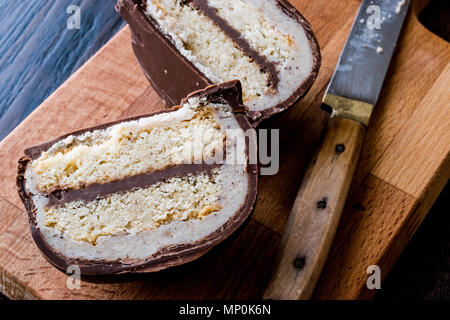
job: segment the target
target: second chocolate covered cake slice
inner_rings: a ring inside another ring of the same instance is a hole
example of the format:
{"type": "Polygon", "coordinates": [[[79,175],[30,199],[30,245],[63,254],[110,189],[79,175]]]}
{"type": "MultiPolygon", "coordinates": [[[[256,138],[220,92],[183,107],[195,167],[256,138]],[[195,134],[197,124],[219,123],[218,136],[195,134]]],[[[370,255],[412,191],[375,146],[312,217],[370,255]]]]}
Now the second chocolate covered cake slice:
{"type": "Polygon", "coordinates": [[[175,102],[188,92],[206,85],[239,78],[242,84],[244,102],[249,109],[248,115],[255,123],[292,105],[301,98],[314,82],[320,66],[320,54],[318,45],[310,26],[301,14],[285,0],[234,0],[230,1],[216,0],[119,0],[117,6],[119,12],[131,27],[133,48],[145,74],[156,90],[169,104],[175,102]]]}
{"type": "Polygon", "coordinates": [[[17,182],[22,199],[29,214],[33,238],[46,257],[59,268],[65,269],[71,265],[78,265],[83,274],[107,274],[135,271],[154,271],[187,262],[199,256],[233,232],[249,215],[256,197],[257,166],[249,163],[256,151],[254,132],[243,112],[241,89],[238,80],[207,88],[189,95],[180,106],[161,113],[129,119],[75,132],[46,143],[25,150],[25,157],[20,160],[17,182]]]}

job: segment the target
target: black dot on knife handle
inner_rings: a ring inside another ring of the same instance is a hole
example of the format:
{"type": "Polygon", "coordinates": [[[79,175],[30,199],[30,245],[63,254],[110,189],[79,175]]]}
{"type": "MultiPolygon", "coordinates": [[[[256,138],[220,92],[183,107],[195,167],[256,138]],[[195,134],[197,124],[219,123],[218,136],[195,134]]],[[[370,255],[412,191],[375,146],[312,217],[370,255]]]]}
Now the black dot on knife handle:
{"type": "Polygon", "coordinates": [[[325,209],[327,206],[327,198],[324,198],[317,203],[317,207],[320,209],[325,209]]]}
{"type": "Polygon", "coordinates": [[[342,154],[345,150],[345,145],[343,144],[337,144],[335,147],[335,153],[338,154],[342,154]]]}
{"type": "Polygon", "coordinates": [[[293,262],[293,266],[297,269],[302,270],[305,265],[306,261],[306,257],[304,256],[299,257],[295,258],[293,262]]]}

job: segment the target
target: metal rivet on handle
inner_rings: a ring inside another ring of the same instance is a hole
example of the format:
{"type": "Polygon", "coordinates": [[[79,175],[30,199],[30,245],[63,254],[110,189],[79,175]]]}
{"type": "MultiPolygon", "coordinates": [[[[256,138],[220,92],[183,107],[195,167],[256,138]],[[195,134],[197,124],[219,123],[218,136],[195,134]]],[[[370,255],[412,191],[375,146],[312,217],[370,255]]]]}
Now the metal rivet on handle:
{"type": "Polygon", "coordinates": [[[343,144],[337,144],[335,147],[335,152],[336,154],[340,154],[344,152],[345,150],[345,145],[343,144]]]}
{"type": "Polygon", "coordinates": [[[327,206],[327,198],[324,198],[317,203],[317,207],[320,209],[325,209],[327,206]]]}
{"type": "Polygon", "coordinates": [[[306,261],[306,257],[304,256],[300,256],[302,257],[298,257],[294,259],[293,264],[296,269],[302,269],[305,265],[306,261]]]}

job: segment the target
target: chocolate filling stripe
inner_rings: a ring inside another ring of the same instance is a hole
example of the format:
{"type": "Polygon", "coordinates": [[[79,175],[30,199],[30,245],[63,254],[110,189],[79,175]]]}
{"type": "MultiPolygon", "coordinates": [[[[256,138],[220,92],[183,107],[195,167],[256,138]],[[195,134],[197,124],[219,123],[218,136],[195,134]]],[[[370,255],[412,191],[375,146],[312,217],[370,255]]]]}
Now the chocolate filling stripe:
{"type": "Polygon", "coordinates": [[[92,184],[83,189],[63,190],[55,190],[48,195],[48,202],[47,206],[59,206],[65,203],[80,200],[86,202],[90,202],[102,197],[117,193],[121,193],[138,188],[144,188],[152,185],[160,181],[164,181],[174,177],[181,177],[190,174],[195,176],[204,173],[211,175],[212,170],[220,166],[220,164],[209,164],[203,163],[201,164],[185,164],[173,166],[143,174],[137,175],[106,183],[101,183],[92,184]]]}
{"type": "Polygon", "coordinates": [[[239,46],[240,49],[253,59],[261,68],[264,72],[268,73],[269,77],[269,83],[272,88],[277,89],[279,81],[279,79],[275,64],[267,60],[267,58],[259,54],[256,50],[252,48],[247,40],[243,38],[241,33],[235,29],[225,20],[218,15],[215,8],[209,6],[207,0],[192,0],[191,3],[193,4],[194,8],[200,11],[213,21],[234,43],[239,46]]]}

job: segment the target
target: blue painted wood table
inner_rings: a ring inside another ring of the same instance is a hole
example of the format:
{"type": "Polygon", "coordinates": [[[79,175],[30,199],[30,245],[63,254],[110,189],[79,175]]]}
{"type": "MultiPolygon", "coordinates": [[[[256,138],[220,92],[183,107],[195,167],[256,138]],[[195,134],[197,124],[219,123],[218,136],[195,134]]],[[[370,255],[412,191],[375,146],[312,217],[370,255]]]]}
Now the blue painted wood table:
{"type": "Polygon", "coordinates": [[[65,0],[51,1],[43,0],[21,1],[0,0],[0,141],[11,131],[65,80],[75,71],[125,24],[121,18],[114,9],[115,0],[65,0]],[[77,18],[77,12],[81,14],[78,22],[77,18]]]}

